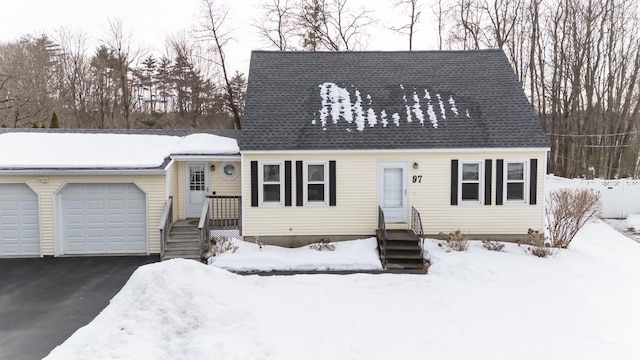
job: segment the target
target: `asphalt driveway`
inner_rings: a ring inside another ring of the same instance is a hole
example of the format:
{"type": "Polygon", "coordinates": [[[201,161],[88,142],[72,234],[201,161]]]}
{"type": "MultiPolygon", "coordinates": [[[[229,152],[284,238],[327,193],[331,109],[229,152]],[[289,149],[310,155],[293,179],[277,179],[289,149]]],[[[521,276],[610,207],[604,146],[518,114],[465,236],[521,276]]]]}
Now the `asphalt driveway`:
{"type": "Polygon", "coordinates": [[[79,328],[87,324],[107,306],[110,300],[121,288],[138,266],[158,261],[158,256],[148,257],[127,256],[123,257],[35,258],[31,259],[0,259],[0,359],[24,360],[41,359],[64,341],[79,328]]]}

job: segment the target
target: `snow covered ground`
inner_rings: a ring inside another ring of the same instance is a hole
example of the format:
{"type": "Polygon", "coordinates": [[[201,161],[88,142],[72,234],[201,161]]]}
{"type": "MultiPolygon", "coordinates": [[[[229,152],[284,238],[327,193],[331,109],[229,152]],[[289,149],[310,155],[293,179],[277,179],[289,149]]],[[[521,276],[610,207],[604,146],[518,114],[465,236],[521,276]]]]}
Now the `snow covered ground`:
{"type": "Polygon", "coordinates": [[[261,249],[256,244],[234,239],[233,244],[239,247],[235,253],[227,252],[213,258],[213,265],[217,267],[232,271],[270,271],[274,270],[287,271],[328,270],[381,270],[382,268],[378,255],[376,238],[358,240],[331,244],[335,246],[335,251],[320,251],[311,249],[307,246],[293,249],[267,245],[261,249]]]}
{"type": "MultiPolygon", "coordinates": [[[[141,267],[102,313],[51,353],[46,359],[386,359],[410,358],[460,359],[640,359],[640,244],[628,239],[602,221],[583,229],[568,250],[561,251],[554,257],[542,259],[528,255],[514,244],[507,244],[504,253],[484,250],[479,242],[473,242],[467,253],[447,252],[430,239],[426,243],[433,263],[429,275],[350,275],[242,276],[187,260],[173,260],[141,267]]],[[[336,252],[311,252],[306,260],[312,262],[311,254],[323,256],[340,254],[336,252]]],[[[258,254],[265,257],[276,249],[268,247],[258,254]]],[[[327,266],[331,261],[323,257],[315,263],[327,266]]],[[[245,262],[240,255],[245,251],[238,251],[238,263],[245,262]]]]}

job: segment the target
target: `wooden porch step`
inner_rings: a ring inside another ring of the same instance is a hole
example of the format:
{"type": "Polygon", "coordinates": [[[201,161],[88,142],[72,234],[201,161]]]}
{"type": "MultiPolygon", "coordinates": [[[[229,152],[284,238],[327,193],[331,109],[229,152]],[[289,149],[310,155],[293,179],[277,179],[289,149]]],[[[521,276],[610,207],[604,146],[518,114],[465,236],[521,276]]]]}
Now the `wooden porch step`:
{"type": "Polygon", "coordinates": [[[201,261],[201,259],[199,255],[194,255],[190,253],[176,252],[168,252],[170,253],[165,252],[165,254],[162,259],[162,261],[179,258],[184,259],[188,259],[192,260],[201,261]]]}
{"type": "MultiPolygon", "coordinates": [[[[420,245],[419,239],[416,234],[408,230],[391,229],[386,231],[387,238],[386,245],[386,250],[384,253],[386,257],[382,259],[385,263],[385,268],[390,269],[423,269],[424,262],[420,245]]],[[[383,252],[381,247],[385,246],[382,241],[383,233],[378,229],[376,233],[378,241],[378,246],[382,257],[383,252]]]]}
{"type": "Polygon", "coordinates": [[[173,224],[165,245],[164,255],[161,260],[166,260],[174,258],[180,258],[191,259],[200,261],[201,252],[199,238],[199,230],[196,223],[194,226],[196,219],[187,219],[185,220],[180,220],[173,224]]]}
{"type": "Polygon", "coordinates": [[[422,260],[422,256],[420,252],[420,249],[415,249],[412,251],[404,251],[390,250],[392,249],[387,248],[386,254],[387,260],[391,259],[396,260],[410,260],[415,259],[422,260]]]}
{"type": "Polygon", "coordinates": [[[417,242],[419,240],[417,236],[413,232],[406,230],[387,230],[387,241],[415,241],[417,242]]]}
{"type": "Polygon", "coordinates": [[[165,247],[165,253],[168,251],[190,251],[191,253],[198,254],[199,250],[199,245],[198,241],[194,241],[196,242],[168,242],[165,247]]]}
{"type": "Polygon", "coordinates": [[[418,270],[426,268],[423,261],[417,262],[390,262],[388,261],[385,268],[388,269],[399,269],[418,270]]]}

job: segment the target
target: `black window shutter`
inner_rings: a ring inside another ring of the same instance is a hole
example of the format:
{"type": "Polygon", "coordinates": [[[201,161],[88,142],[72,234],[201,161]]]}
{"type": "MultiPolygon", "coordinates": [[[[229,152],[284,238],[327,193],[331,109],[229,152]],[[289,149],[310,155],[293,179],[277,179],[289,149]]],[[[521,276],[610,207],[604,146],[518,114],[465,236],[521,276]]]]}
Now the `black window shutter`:
{"type": "Polygon", "coordinates": [[[530,185],[529,204],[532,205],[536,205],[537,201],[537,159],[530,159],[530,185]]]}
{"type": "Polygon", "coordinates": [[[303,166],[303,162],[301,161],[296,161],[296,206],[303,206],[304,200],[304,193],[303,166]]]}
{"type": "Polygon", "coordinates": [[[503,205],[503,179],[504,163],[503,159],[499,159],[497,160],[496,161],[496,205],[503,205]]]}
{"type": "Polygon", "coordinates": [[[485,161],[484,178],[485,176],[484,183],[484,204],[487,205],[491,205],[492,201],[491,200],[491,188],[492,182],[491,184],[492,176],[492,160],[490,159],[486,159],[485,161]]]}
{"type": "Polygon", "coordinates": [[[258,180],[258,162],[256,161],[251,161],[251,171],[250,175],[251,179],[251,206],[253,207],[257,207],[258,205],[258,185],[259,187],[258,180]]]}
{"type": "Polygon", "coordinates": [[[291,182],[291,161],[285,161],[284,166],[285,164],[284,171],[284,178],[285,176],[284,183],[285,187],[284,202],[285,206],[290,206],[292,205],[292,201],[291,197],[292,193],[291,182]]]}
{"type": "Polygon", "coordinates": [[[452,159],[451,162],[451,205],[458,205],[458,160],[456,159],[452,159]]]}
{"type": "Polygon", "coordinates": [[[329,161],[329,205],[332,206],[336,206],[337,201],[336,186],[336,161],[329,161]]]}

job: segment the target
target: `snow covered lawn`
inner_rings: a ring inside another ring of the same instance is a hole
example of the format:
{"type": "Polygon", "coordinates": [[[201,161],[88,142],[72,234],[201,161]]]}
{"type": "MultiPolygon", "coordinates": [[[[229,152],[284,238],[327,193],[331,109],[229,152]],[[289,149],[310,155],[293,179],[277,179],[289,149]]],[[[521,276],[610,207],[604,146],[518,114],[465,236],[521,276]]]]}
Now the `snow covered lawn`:
{"type": "Polygon", "coordinates": [[[254,243],[233,239],[233,244],[239,247],[235,253],[227,252],[213,258],[213,265],[217,267],[232,271],[269,271],[278,270],[285,271],[296,270],[300,271],[311,270],[381,270],[382,268],[378,255],[376,238],[369,238],[360,240],[332,243],[335,247],[335,251],[320,251],[311,249],[307,246],[294,249],[268,245],[261,249],[254,243]]]}
{"type": "Polygon", "coordinates": [[[551,258],[535,258],[513,244],[508,244],[502,253],[488,251],[475,241],[465,253],[447,252],[432,241],[426,241],[433,264],[428,275],[353,275],[239,276],[218,268],[184,260],[174,260],[141,267],[102,313],[51,353],[46,359],[387,359],[414,358],[449,359],[640,359],[640,244],[633,242],[601,221],[586,227],[568,249],[551,258]]]}

